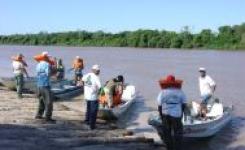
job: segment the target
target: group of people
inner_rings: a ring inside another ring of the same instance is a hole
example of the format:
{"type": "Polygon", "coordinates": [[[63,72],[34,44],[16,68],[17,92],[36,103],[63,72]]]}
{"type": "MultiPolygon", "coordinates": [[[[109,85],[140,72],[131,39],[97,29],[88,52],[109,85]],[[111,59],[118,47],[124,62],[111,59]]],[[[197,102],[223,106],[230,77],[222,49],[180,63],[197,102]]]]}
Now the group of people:
{"type": "MultiPolygon", "coordinates": [[[[74,70],[74,79],[76,84],[81,83],[84,87],[84,98],[87,104],[87,109],[85,121],[91,129],[95,129],[95,125],[99,106],[111,108],[121,103],[121,97],[123,92],[124,78],[121,74],[105,83],[107,84],[102,86],[99,75],[100,75],[100,66],[96,64],[92,66],[90,73],[83,75],[84,64],[83,59],[78,56],[76,56],[72,66],[74,70]]],[[[183,129],[182,118],[184,110],[187,108],[187,101],[186,96],[182,90],[182,85],[183,81],[176,79],[174,75],[170,75],[159,81],[162,90],[160,92],[157,98],[158,108],[159,114],[165,127],[165,140],[168,150],[177,149],[181,149],[181,144],[183,133],[183,129]]],[[[39,105],[35,119],[42,119],[45,111],[45,121],[52,122],[56,121],[52,119],[53,101],[49,80],[53,72],[52,70],[52,66],[56,66],[57,79],[63,79],[65,70],[61,59],[59,60],[57,64],[53,64],[47,52],[43,52],[41,55],[35,58],[38,62],[36,68],[39,105]]],[[[212,103],[214,92],[216,88],[216,84],[212,78],[207,74],[205,68],[199,68],[200,75],[199,80],[199,84],[202,102],[199,104],[200,108],[198,115],[202,117],[206,117],[208,113],[208,104],[212,103]]],[[[28,76],[26,69],[27,65],[22,54],[19,54],[17,57],[13,58],[13,65],[17,86],[18,97],[22,97],[21,92],[23,85],[23,79],[24,75],[28,76]]],[[[219,103],[216,99],[215,103],[219,103]]]]}
{"type": "MultiPolygon", "coordinates": [[[[159,114],[164,125],[164,140],[167,146],[167,150],[178,150],[182,149],[181,146],[183,134],[183,128],[182,119],[184,110],[188,108],[186,94],[181,90],[183,81],[176,79],[174,75],[169,75],[165,78],[160,80],[159,82],[162,90],[160,92],[157,98],[158,108],[159,114]]],[[[198,114],[198,116],[202,117],[206,117],[206,114],[208,114],[208,110],[207,105],[214,103],[219,103],[217,99],[213,103],[212,101],[214,93],[216,88],[216,84],[212,78],[207,74],[205,68],[199,68],[200,75],[199,80],[199,84],[201,96],[201,103],[199,104],[200,108],[198,114]]],[[[219,104],[214,107],[219,108],[219,104]]]]}
{"type": "MultiPolygon", "coordinates": [[[[84,98],[87,104],[87,110],[86,115],[85,122],[89,125],[90,129],[95,129],[95,124],[99,105],[102,107],[106,107],[111,108],[121,103],[121,97],[123,92],[124,76],[120,75],[106,82],[106,84],[102,86],[99,76],[100,72],[100,65],[93,65],[90,73],[83,75],[84,64],[83,59],[78,56],[76,56],[73,62],[71,70],[74,70],[74,80],[76,85],[83,85],[84,89],[84,98]]],[[[44,119],[48,122],[56,122],[52,119],[53,103],[53,96],[51,90],[50,80],[51,76],[55,76],[58,81],[64,78],[65,68],[63,64],[61,59],[58,60],[51,57],[48,52],[44,52],[40,54],[33,57],[38,63],[36,67],[37,87],[37,95],[39,100],[39,104],[36,116],[34,117],[37,119],[44,119]]],[[[16,80],[17,93],[19,98],[22,98],[22,90],[24,83],[24,75],[29,76],[26,70],[27,64],[24,60],[24,55],[20,54],[15,57],[12,57],[13,63],[13,68],[16,80]]]]}

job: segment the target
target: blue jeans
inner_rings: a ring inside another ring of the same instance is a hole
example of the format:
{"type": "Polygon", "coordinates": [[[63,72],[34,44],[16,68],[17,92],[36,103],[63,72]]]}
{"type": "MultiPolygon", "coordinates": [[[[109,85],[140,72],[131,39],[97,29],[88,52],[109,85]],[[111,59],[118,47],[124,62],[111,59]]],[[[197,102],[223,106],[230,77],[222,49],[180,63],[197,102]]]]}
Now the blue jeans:
{"type": "Polygon", "coordinates": [[[87,109],[85,123],[86,121],[89,125],[91,130],[92,129],[95,129],[96,120],[97,116],[98,108],[98,100],[94,101],[93,101],[86,100],[87,104],[87,109]]]}
{"type": "Polygon", "coordinates": [[[211,94],[209,94],[201,96],[202,101],[201,104],[207,105],[209,102],[212,96],[211,94]]]}

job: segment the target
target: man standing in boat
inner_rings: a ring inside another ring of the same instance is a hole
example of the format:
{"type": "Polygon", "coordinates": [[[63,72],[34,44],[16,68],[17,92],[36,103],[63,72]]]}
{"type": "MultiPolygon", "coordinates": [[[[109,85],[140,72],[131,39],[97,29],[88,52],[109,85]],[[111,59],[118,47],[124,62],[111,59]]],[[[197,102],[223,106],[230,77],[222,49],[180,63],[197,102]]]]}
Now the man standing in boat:
{"type": "Polygon", "coordinates": [[[50,59],[47,52],[47,54],[42,55],[36,68],[37,76],[37,82],[38,92],[39,104],[37,113],[35,118],[38,119],[42,119],[43,117],[44,111],[45,113],[45,119],[46,121],[51,123],[55,123],[55,120],[52,119],[53,103],[53,98],[51,93],[50,80],[51,71],[51,67],[50,62],[49,64],[50,59]]]}
{"type": "Polygon", "coordinates": [[[18,98],[22,98],[22,92],[24,84],[24,73],[28,78],[28,74],[26,70],[27,64],[24,60],[24,56],[21,54],[16,55],[18,56],[12,57],[13,63],[12,62],[13,68],[13,72],[15,76],[16,84],[16,86],[18,98]]]}
{"type": "Polygon", "coordinates": [[[99,76],[100,72],[100,68],[99,65],[93,65],[92,68],[92,72],[85,75],[82,79],[82,80],[84,84],[84,99],[86,100],[87,106],[86,116],[85,121],[89,126],[91,130],[95,129],[96,120],[97,116],[98,108],[98,99],[99,93],[101,86],[101,82],[99,76]]]}
{"type": "Polygon", "coordinates": [[[159,94],[157,100],[158,106],[158,110],[164,126],[164,140],[167,146],[167,150],[180,150],[182,144],[183,130],[182,117],[183,111],[186,106],[186,97],[184,93],[181,89],[183,80],[178,80],[172,75],[168,75],[165,79],[161,79],[159,82],[162,89],[159,94]]]}
{"type": "Polygon", "coordinates": [[[84,64],[83,60],[80,56],[76,56],[75,61],[74,59],[72,67],[74,70],[74,80],[76,85],[78,81],[80,81],[83,76],[83,72],[82,72],[84,68],[84,64]]]}
{"type": "Polygon", "coordinates": [[[201,104],[206,107],[207,104],[210,103],[210,100],[212,97],[216,88],[216,84],[214,80],[208,75],[206,73],[206,69],[202,67],[200,68],[199,69],[200,75],[199,79],[199,83],[201,98],[202,101],[201,104]]]}

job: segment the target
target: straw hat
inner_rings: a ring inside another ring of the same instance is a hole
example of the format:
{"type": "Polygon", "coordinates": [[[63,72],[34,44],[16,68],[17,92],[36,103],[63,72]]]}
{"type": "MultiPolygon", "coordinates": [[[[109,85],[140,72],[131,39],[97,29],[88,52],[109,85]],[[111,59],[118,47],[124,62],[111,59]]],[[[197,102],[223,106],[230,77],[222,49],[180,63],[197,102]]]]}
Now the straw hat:
{"type": "Polygon", "coordinates": [[[166,76],[168,77],[159,80],[160,87],[163,89],[170,88],[179,88],[179,90],[182,86],[183,80],[177,79],[175,79],[175,76],[171,75],[166,76]]]}

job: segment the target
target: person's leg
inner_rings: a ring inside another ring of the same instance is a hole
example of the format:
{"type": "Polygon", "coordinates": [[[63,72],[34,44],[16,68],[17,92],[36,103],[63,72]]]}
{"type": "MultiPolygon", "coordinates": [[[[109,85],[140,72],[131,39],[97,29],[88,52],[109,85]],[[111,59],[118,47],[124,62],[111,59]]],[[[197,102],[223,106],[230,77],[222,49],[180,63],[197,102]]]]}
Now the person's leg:
{"type": "Polygon", "coordinates": [[[91,108],[90,106],[91,111],[90,120],[89,121],[90,125],[90,129],[95,129],[96,120],[98,108],[98,101],[97,100],[95,101],[91,101],[91,108]]]}
{"type": "Polygon", "coordinates": [[[45,87],[44,89],[44,93],[45,97],[44,95],[45,103],[45,114],[46,120],[51,120],[52,116],[53,108],[53,101],[52,94],[49,87],[45,87]]]}
{"type": "Polygon", "coordinates": [[[89,118],[91,117],[89,117],[91,113],[90,108],[91,102],[87,100],[86,101],[86,109],[85,122],[87,124],[89,124],[89,118]]]}
{"type": "Polygon", "coordinates": [[[172,129],[171,116],[168,116],[167,114],[166,118],[164,126],[165,126],[164,133],[164,141],[167,147],[167,150],[173,150],[173,142],[171,132],[172,129]]]}
{"type": "Polygon", "coordinates": [[[182,120],[180,116],[179,118],[173,118],[172,121],[173,128],[174,132],[174,136],[173,141],[174,139],[174,146],[176,150],[181,150],[183,135],[183,125],[181,121],[182,120]]]}
{"type": "Polygon", "coordinates": [[[22,98],[22,93],[23,79],[23,75],[17,75],[15,76],[16,82],[16,87],[18,98],[22,98]]]}
{"type": "Polygon", "coordinates": [[[45,108],[44,98],[43,93],[43,91],[40,87],[38,90],[38,97],[39,101],[37,113],[35,117],[37,119],[41,119],[43,116],[45,108]]]}

